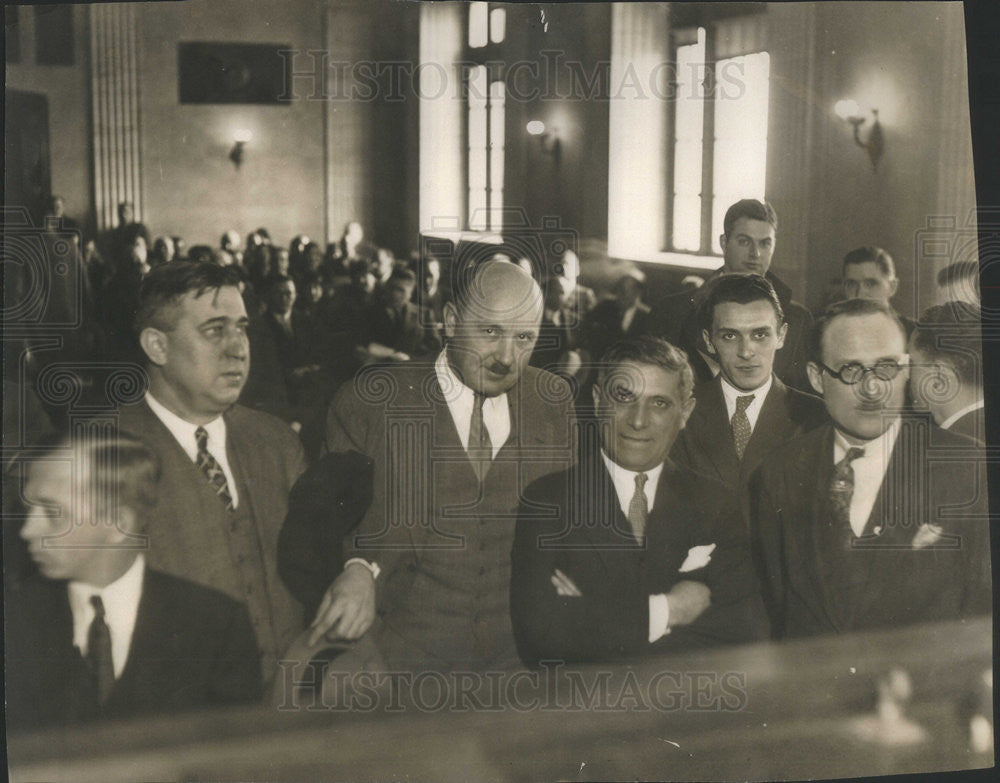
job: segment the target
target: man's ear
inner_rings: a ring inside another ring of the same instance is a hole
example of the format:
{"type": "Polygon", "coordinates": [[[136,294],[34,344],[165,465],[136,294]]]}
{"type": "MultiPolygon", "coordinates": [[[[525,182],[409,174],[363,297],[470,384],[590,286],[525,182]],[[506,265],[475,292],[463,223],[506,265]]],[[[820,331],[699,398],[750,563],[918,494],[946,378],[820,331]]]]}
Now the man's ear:
{"type": "Polygon", "coordinates": [[[681,422],[680,429],[684,428],[689,418],[696,406],[697,399],[692,395],[683,403],[681,411],[681,422]]]}
{"type": "Polygon", "coordinates": [[[807,365],[807,373],[810,384],[815,392],[822,397],[824,392],[823,385],[823,372],[819,366],[814,362],[809,361],[807,365]]]}
{"type": "Polygon", "coordinates": [[[889,284],[889,298],[891,299],[896,293],[898,289],[899,283],[898,278],[893,278],[889,284]]]}
{"type": "Polygon", "coordinates": [[[454,338],[458,321],[458,316],[456,306],[451,302],[444,304],[443,311],[444,327],[445,333],[448,338],[454,338]]]}
{"type": "Polygon", "coordinates": [[[705,345],[709,353],[716,356],[716,349],[711,341],[709,332],[702,328],[702,338],[705,345]]]}
{"type": "Polygon", "coordinates": [[[723,233],[719,235],[719,241],[721,250],[724,252],[727,242],[726,235],[723,233]]]}
{"type": "Polygon", "coordinates": [[[167,353],[169,337],[166,333],[152,327],[147,327],[139,334],[139,341],[142,348],[152,363],[158,366],[164,366],[167,362],[167,353]]]}
{"type": "Polygon", "coordinates": [[[784,322],[778,329],[777,334],[776,350],[781,349],[783,346],[787,335],[788,327],[788,323],[784,322]]]}

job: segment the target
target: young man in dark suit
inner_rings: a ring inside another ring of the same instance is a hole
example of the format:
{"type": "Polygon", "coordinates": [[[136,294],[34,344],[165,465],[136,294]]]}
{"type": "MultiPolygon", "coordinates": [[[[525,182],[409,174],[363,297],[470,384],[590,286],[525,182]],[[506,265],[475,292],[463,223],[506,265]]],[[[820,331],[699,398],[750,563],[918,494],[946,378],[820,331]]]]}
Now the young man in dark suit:
{"type": "Polygon", "coordinates": [[[692,373],[682,352],[661,339],[647,336],[619,342],[605,353],[593,393],[598,425],[581,433],[581,459],[574,468],[544,477],[530,486],[520,507],[512,556],[511,615],[520,654],[527,664],[542,660],[597,661],[633,657],[681,648],[759,639],[766,635],[766,623],[746,537],[732,492],[718,482],[671,463],[667,455],[694,408],[692,373]]]}
{"type": "MultiPolygon", "coordinates": [[[[899,283],[893,259],[888,252],[878,246],[862,246],[847,252],[842,262],[842,276],[845,299],[860,298],[878,300],[888,307],[892,307],[891,301],[898,289],[899,283]]],[[[901,314],[897,313],[909,336],[914,326],[913,320],[901,314]]]]}
{"type": "Polygon", "coordinates": [[[941,431],[932,440],[926,421],[901,416],[908,377],[905,330],[895,313],[883,303],[856,298],[833,305],[817,323],[810,339],[809,377],[814,389],[822,396],[832,422],[803,435],[766,459],[750,493],[765,575],[765,592],[777,635],[790,637],[846,632],[962,618],[991,612],[990,548],[984,458],[967,439],[941,431]]]}
{"type": "Polygon", "coordinates": [[[21,532],[40,573],[5,594],[8,728],[16,731],[48,725],[166,712],[184,708],[254,701],[261,696],[261,680],[255,636],[245,607],[221,593],[147,567],[145,521],[157,500],[159,465],[151,451],[132,438],[100,437],[56,444],[30,463],[26,492],[30,510],[21,532]]]}
{"type": "Polygon", "coordinates": [[[771,204],[753,199],[743,199],[730,206],[724,218],[724,231],[719,239],[723,255],[723,268],[698,289],[680,292],[664,299],[652,314],[653,325],[651,333],[661,336],[684,350],[688,356],[698,382],[707,381],[719,374],[718,364],[705,345],[698,313],[700,304],[710,291],[715,278],[718,274],[749,273],[765,276],[775,289],[785,315],[787,326],[784,348],[775,360],[774,372],[786,385],[807,391],[805,342],[813,318],[806,308],[792,299],[792,289],[770,271],[772,255],[776,246],[777,216],[771,204]]]}
{"type": "Polygon", "coordinates": [[[288,493],[305,466],[302,447],[294,431],[280,419],[236,404],[247,378],[250,360],[246,312],[238,287],[238,273],[234,268],[191,262],[173,262],[155,268],[144,281],[135,327],[147,359],[149,388],[142,401],[119,409],[119,428],[144,442],[162,462],[161,501],[148,517],[146,532],[150,540],[150,565],[218,590],[247,605],[261,652],[260,665],[266,683],[275,673],[277,660],[304,624],[303,610],[279,579],[276,560],[277,538],[287,510],[288,493]]]}
{"type": "Polygon", "coordinates": [[[715,477],[744,495],[749,478],[768,453],[782,446],[791,439],[826,420],[823,404],[818,398],[787,387],[773,372],[776,354],[782,350],[788,329],[781,303],[768,279],[756,274],[734,274],[718,277],[700,309],[705,347],[721,368],[718,377],[695,386],[696,407],[670,453],[674,460],[706,475],[715,477]]]}
{"type": "Polygon", "coordinates": [[[955,301],[932,307],[922,314],[909,340],[909,352],[911,357],[910,392],[917,408],[929,411],[937,425],[942,429],[966,436],[984,446],[986,438],[985,404],[982,371],[982,347],[979,309],[964,302],[955,301]]]}

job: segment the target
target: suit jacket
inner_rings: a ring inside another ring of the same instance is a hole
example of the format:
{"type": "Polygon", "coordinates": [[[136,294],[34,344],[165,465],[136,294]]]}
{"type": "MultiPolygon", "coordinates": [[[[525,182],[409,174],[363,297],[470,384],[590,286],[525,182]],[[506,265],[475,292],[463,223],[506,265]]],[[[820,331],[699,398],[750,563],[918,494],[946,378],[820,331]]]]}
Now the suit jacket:
{"type": "Polygon", "coordinates": [[[106,718],[120,718],[205,706],[257,701],[262,692],[257,646],[246,608],[217,591],[147,568],[143,580],[143,589],[126,664],[106,703],[100,707],[85,661],[73,644],[73,621],[65,582],[33,578],[5,596],[8,726],[16,731],[48,725],[106,718]]]}
{"type": "Polygon", "coordinates": [[[787,387],[775,377],[760,412],[742,460],[737,455],[720,376],[695,386],[696,407],[674,445],[670,456],[677,462],[688,466],[697,472],[717,479],[744,495],[750,477],[767,455],[802,433],[828,420],[822,400],[787,387]]]}
{"type": "Polygon", "coordinates": [[[951,424],[947,431],[954,433],[970,438],[982,446],[985,445],[987,433],[985,415],[985,408],[981,407],[965,414],[951,424]]]}
{"type": "Polygon", "coordinates": [[[343,540],[357,525],[368,509],[372,494],[372,459],[353,451],[327,454],[308,468],[296,482],[289,497],[288,512],[278,540],[278,565],[281,576],[291,592],[305,607],[307,619],[314,616],[327,589],[343,569],[343,540]]]}
{"type": "Polygon", "coordinates": [[[118,426],[146,444],[158,455],[162,466],[158,504],[145,528],[149,539],[148,559],[150,566],[216,589],[248,605],[258,638],[265,683],[274,675],[277,658],[304,625],[302,609],[281,582],[277,570],[277,540],[286,513],[289,491],[305,467],[302,448],[293,431],[277,418],[236,405],[224,414],[227,431],[227,455],[238,486],[240,508],[251,517],[250,535],[255,538],[264,568],[258,580],[266,586],[266,595],[248,597],[230,530],[231,517],[201,472],[145,401],[121,408],[118,426]]]}
{"type": "Polygon", "coordinates": [[[571,396],[567,383],[547,373],[528,366],[517,384],[507,394],[512,429],[480,486],[441,391],[433,366],[412,363],[390,368],[374,366],[361,371],[354,382],[341,388],[330,408],[326,440],[330,452],[357,451],[373,459],[373,496],[369,510],[353,535],[345,540],[345,557],[358,556],[377,562],[383,571],[376,581],[378,620],[370,633],[388,664],[401,667],[472,668],[511,665],[517,661],[509,615],[510,552],[519,497],[530,482],[569,463],[574,453],[571,396]]]}
{"type": "Polygon", "coordinates": [[[932,444],[926,421],[904,419],[880,491],[862,536],[847,549],[830,523],[829,487],[833,469],[834,429],[832,423],[807,432],[765,461],[752,487],[753,520],[760,547],[766,597],[776,633],[788,637],[882,628],[914,623],[955,619],[991,612],[989,521],[983,453],[967,439],[939,430],[932,444]],[[940,538],[936,538],[925,525],[941,526],[940,538]]]}
{"type": "Polygon", "coordinates": [[[512,554],[511,613],[520,654],[527,664],[541,660],[596,661],[661,653],[681,648],[747,641],[767,637],[766,621],[746,535],[731,492],[717,482],[668,461],[662,471],[648,520],[645,546],[637,544],[618,500],[612,479],[599,455],[591,455],[569,470],[544,477],[529,488],[519,510],[516,536],[512,554]],[[651,646],[648,641],[650,595],[668,592],[677,582],[688,579],[705,583],[711,589],[711,605],[691,626],[677,627],[651,646]],[[679,571],[692,548],[716,544],[708,565],[685,573],[679,571]],[[558,567],[582,591],[582,597],[560,597],[549,579],[558,567]]]}
{"type": "MultiPolygon", "coordinates": [[[[712,379],[712,372],[698,350],[704,348],[701,325],[698,316],[698,308],[710,289],[712,277],[701,288],[683,291],[665,298],[652,314],[652,332],[684,350],[687,354],[697,381],[704,382],[712,379]]],[[[806,342],[812,323],[812,316],[806,308],[792,300],[790,288],[770,272],[765,276],[772,284],[782,305],[788,327],[784,345],[775,355],[774,372],[787,386],[809,392],[810,388],[806,374],[807,350],[806,342]]]]}

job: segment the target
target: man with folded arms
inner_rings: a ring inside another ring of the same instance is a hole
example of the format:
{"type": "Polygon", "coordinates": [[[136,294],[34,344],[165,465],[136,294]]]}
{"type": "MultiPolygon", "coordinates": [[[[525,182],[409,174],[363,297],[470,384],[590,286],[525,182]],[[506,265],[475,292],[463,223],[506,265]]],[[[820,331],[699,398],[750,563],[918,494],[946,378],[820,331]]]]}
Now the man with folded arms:
{"type": "Polygon", "coordinates": [[[542,660],[595,661],[634,657],[681,648],[761,639],[767,632],[744,527],[732,492],[722,484],[672,463],[667,455],[694,407],[693,374],[683,353],[662,339],[645,336],[616,343],[603,355],[594,395],[598,431],[581,431],[581,459],[573,468],[542,478],[529,487],[519,511],[512,558],[511,613],[520,654],[527,664],[542,660]]]}

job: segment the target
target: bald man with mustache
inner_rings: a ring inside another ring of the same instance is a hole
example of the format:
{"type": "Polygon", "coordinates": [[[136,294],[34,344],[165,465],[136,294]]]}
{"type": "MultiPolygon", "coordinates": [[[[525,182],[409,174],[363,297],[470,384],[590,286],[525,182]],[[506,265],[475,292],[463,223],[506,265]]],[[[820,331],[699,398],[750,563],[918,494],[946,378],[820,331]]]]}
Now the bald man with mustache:
{"type": "Polygon", "coordinates": [[[393,670],[480,671],[517,666],[518,657],[509,614],[510,560],[518,503],[524,488],[538,477],[567,466],[573,452],[571,392],[563,380],[528,365],[542,318],[542,292],[531,276],[512,263],[491,259],[452,281],[456,299],[444,307],[447,348],[431,363],[366,369],[337,393],[328,416],[327,447],[331,453],[358,451],[374,460],[373,502],[358,528],[345,541],[345,569],[329,588],[312,625],[310,644],[361,639],[380,664],[393,670]]]}

